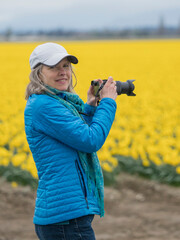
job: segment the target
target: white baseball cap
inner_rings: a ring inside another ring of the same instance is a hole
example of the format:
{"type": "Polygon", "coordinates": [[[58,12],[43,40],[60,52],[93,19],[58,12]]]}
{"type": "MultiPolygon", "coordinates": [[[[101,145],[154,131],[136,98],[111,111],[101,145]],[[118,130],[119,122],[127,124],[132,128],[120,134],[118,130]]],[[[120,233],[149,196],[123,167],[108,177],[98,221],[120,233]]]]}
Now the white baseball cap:
{"type": "Polygon", "coordinates": [[[67,53],[66,49],[62,46],[58,44],[49,42],[37,46],[32,53],[29,60],[31,69],[33,69],[39,64],[43,64],[49,66],[53,66],[60,62],[60,61],[66,57],[67,57],[70,62],[74,64],[76,64],[78,63],[78,59],[74,56],[67,53]]]}

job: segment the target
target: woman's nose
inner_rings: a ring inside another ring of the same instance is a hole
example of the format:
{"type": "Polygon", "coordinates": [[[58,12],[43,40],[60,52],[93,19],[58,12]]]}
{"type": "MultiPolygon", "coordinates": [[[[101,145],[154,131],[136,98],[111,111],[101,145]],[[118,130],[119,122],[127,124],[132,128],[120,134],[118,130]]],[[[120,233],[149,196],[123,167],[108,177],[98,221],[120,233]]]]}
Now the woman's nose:
{"type": "Polygon", "coordinates": [[[58,71],[59,76],[60,75],[64,75],[65,73],[65,69],[64,68],[60,68],[58,71]]]}

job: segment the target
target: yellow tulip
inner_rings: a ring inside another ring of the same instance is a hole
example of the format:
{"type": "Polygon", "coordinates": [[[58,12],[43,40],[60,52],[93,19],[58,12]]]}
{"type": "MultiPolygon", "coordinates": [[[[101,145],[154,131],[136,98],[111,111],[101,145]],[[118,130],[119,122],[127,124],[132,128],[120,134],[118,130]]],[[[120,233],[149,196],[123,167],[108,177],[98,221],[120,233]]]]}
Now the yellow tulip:
{"type": "MultiPolygon", "coordinates": [[[[136,97],[129,97],[122,95],[117,97],[117,110],[114,123],[107,139],[103,147],[98,153],[99,159],[102,166],[105,170],[111,172],[118,164],[113,155],[131,156],[135,160],[140,157],[144,166],[148,167],[149,160],[157,165],[166,164],[170,164],[175,167],[178,174],[180,161],[180,101],[179,94],[180,90],[179,71],[179,66],[180,40],[161,40],[143,41],[116,41],[66,42],[60,43],[70,52],[79,57],[79,64],[73,68],[78,79],[78,83],[75,89],[82,99],[86,101],[86,93],[90,85],[91,80],[99,78],[108,78],[108,76],[113,76],[115,80],[125,81],[128,79],[136,79],[135,86],[136,97]]],[[[0,63],[0,79],[1,83],[0,94],[0,165],[8,165],[10,161],[16,166],[20,166],[24,169],[28,170],[34,177],[37,177],[37,171],[26,140],[24,129],[24,117],[23,115],[26,102],[24,98],[25,89],[29,81],[28,78],[30,71],[28,62],[31,52],[39,43],[0,43],[0,50],[1,54],[0,63]]]]}

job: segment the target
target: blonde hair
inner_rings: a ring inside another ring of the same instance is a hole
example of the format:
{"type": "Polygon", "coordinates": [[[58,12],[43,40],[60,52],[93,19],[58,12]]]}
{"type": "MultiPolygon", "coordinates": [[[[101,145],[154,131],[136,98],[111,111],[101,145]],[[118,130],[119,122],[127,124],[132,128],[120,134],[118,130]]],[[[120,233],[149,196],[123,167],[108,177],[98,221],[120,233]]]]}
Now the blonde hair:
{"type": "MultiPolygon", "coordinates": [[[[30,82],[27,86],[25,94],[25,98],[27,101],[31,94],[43,94],[48,91],[49,92],[53,94],[56,94],[54,93],[48,89],[47,89],[42,80],[41,77],[42,76],[44,77],[43,73],[42,75],[42,70],[43,64],[39,64],[34,70],[33,68],[29,76],[30,82]]],[[[76,86],[77,80],[76,76],[71,66],[72,75],[74,76],[74,77],[76,81],[75,85],[73,87],[73,83],[72,76],[71,77],[70,85],[69,86],[67,90],[68,92],[75,93],[74,88],[76,86]]]]}

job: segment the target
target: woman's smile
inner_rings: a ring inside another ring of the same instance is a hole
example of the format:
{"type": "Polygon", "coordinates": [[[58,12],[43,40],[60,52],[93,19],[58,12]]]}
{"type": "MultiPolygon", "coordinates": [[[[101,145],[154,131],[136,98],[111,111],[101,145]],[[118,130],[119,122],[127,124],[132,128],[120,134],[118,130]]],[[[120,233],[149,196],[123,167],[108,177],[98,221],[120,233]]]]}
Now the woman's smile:
{"type": "Polygon", "coordinates": [[[68,80],[64,78],[63,79],[59,79],[55,80],[57,82],[64,83],[68,80]]]}

